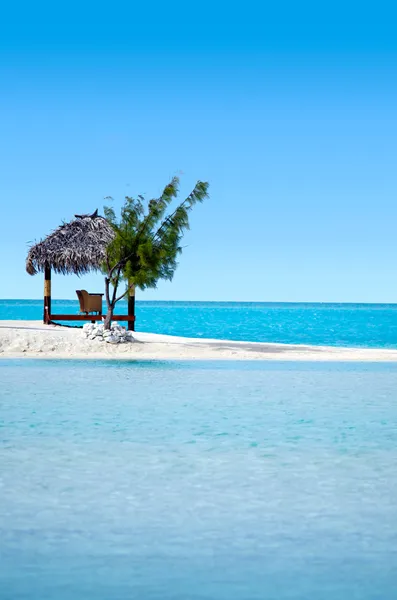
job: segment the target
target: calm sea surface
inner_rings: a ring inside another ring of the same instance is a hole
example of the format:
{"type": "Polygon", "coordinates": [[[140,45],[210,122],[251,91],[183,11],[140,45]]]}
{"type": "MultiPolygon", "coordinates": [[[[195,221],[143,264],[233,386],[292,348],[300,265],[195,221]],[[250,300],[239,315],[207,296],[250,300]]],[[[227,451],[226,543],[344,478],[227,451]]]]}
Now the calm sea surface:
{"type": "MultiPolygon", "coordinates": [[[[141,302],[137,301],[137,330],[142,331],[193,337],[270,342],[342,346],[397,348],[397,304],[300,304],[176,302],[141,302]]],[[[9,319],[42,319],[42,301],[24,300],[0,300],[0,320],[9,319]]],[[[78,301],[59,301],[53,301],[52,309],[59,314],[78,314],[78,301]]],[[[119,311],[126,314],[126,306],[121,303],[119,311]]]]}
{"type": "Polygon", "coordinates": [[[70,362],[0,360],[0,595],[3,600],[99,600],[135,598],[141,600],[309,600],[395,600],[397,585],[397,366],[391,364],[179,363],[70,362]]]}

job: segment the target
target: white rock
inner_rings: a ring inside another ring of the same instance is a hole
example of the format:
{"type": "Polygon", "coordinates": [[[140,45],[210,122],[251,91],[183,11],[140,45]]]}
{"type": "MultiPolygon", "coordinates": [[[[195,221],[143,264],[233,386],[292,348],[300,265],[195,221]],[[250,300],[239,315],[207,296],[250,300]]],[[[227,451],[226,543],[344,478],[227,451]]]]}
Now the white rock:
{"type": "Polygon", "coordinates": [[[110,330],[105,330],[103,324],[94,324],[88,323],[83,326],[83,334],[87,339],[94,340],[101,342],[105,341],[112,344],[122,344],[130,342],[135,342],[132,332],[127,330],[126,327],[120,326],[117,322],[113,322],[110,330]]]}

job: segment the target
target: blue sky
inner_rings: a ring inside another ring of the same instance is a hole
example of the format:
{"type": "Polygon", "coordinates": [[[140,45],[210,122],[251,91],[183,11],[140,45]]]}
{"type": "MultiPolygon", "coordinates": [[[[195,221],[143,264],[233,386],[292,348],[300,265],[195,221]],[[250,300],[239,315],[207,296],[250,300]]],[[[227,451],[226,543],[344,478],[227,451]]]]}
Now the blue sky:
{"type": "MultiPolygon", "coordinates": [[[[172,283],[160,283],[158,289],[138,294],[143,299],[205,300],[397,302],[397,238],[395,234],[397,177],[397,100],[395,15],[390,3],[362,4],[276,3],[242,2],[156,3],[136,7],[135,3],[25,4],[0,9],[0,203],[0,298],[41,298],[43,277],[26,275],[24,264],[29,241],[40,239],[73,214],[102,208],[105,196],[112,195],[119,206],[124,196],[145,193],[148,198],[156,196],[174,173],[182,177],[181,193],[188,193],[198,178],[210,181],[211,199],[194,211],[180,266],[172,283]]],[[[81,278],[54,276],[53,295],[57,298],[71,298],[76,288],[103,291],[102,275],[81,278]]]]}

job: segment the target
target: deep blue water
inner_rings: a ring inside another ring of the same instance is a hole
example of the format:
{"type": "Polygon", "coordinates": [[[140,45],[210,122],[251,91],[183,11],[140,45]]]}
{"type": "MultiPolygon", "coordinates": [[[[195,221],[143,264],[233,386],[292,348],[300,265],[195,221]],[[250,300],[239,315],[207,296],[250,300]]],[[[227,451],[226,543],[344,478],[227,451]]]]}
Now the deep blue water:
{"type": "Polygon", "coordinates": [[[394,600],[397,587],[397,365],[391,364],[193,363],[0,360],[0,597],[4,600],[100,600],[136,598],[140,600],[394,600]]]}
{"type": "MultiPolygon", "coordinates": [[[[300,304],[188,302],[138,302],[136,329],[141,331],[193,337],[284,343],[364,347],[397,348],[397,304],[300,304]]],[[[26,300],[0,300],[0,319],[42,319],[42,301],[26,300]]],[[[59,301],[53,301],[52,309],[59,314],[78,314],[78,301],[59,301]]],[[[119,311],[126,314],[126,306],[121,303],[119,311]]]]}

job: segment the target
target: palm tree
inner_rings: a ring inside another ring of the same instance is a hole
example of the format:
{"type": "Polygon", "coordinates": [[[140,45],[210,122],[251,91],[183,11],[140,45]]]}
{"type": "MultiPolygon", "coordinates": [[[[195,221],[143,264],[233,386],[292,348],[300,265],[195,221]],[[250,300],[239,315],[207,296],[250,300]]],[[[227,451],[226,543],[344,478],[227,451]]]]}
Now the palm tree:
{"type": "Polygon", "coordinates": [[[195,205],[208,197],[208,182],[198,181],[189,196],[174,209],[169,209],[173,199],[177,197],[179,189],[179,179],[175,176],[164,189],[160,197],[146,203],[144,197],[140,195],[136,198],[126,197],[118,220],[113,209],[107,205],[104,209],[105,216],[114,229],[115,237],[106,249],[106,258],[102,266],[105,277],[105,294],[107,306],[104,328],[109,330],[116,303],[128,294],[133,302],[135,297],[135,288],[145,289],[155,287],[159,279],[172,280],[177,264],[177,257],[182,251],[180,243],[184,233],[189,227],[189,214],[195,205]],[[119,286],[124,283],[123,289],[120,293],[119,286]]]}

